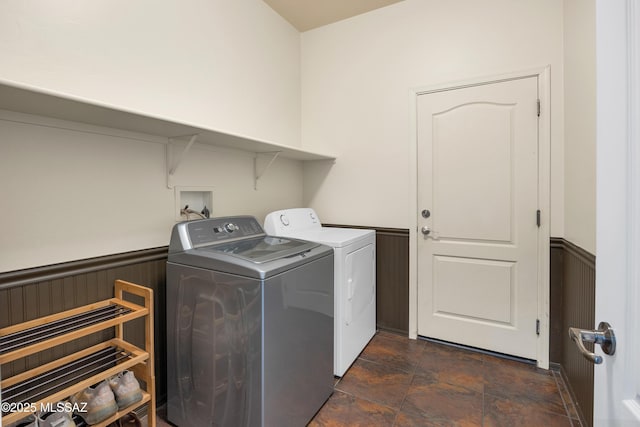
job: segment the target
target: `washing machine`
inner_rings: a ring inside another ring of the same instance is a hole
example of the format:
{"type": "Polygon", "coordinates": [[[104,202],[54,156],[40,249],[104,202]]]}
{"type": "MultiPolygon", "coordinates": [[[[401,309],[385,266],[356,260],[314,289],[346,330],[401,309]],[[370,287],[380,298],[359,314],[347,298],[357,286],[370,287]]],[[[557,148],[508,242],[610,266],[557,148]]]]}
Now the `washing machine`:
{"type": "Polygon", "coordinates": [[[226,427],[297,427],[306,425],[332,394],[334,382],[333,369],[333,252],[331,248],[317,243],[288,238],[267,236],[256,219],[248,215],[191,221],[174,225],[170,241],[167,268],[167,417],[170,422],[181,427],[221,426],[226,427]]]}
{"type": "Polygon", "coordinates": [[[342,377],[376,332],[376,247],[374,230],[323,227],[314,210],[309,208],[300,208],[275,211],[265,217],[264,230],[270,235],[291,237],[320,243],[334,248],[334,296],[334,376],[342,377]]]}

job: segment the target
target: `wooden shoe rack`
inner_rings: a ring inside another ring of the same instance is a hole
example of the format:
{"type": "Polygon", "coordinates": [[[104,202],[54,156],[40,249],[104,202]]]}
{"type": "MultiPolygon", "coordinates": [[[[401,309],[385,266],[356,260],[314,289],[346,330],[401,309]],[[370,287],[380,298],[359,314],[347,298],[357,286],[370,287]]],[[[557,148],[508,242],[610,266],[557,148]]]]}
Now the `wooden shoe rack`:
{"type": "Polygon", "coordinates": [[[156,421],[153,327],[153,293],[151,289],[117,279],[115,283],[115,297],[110,299],[0,329],[0,365],[33,355],[39,352],[113,327],[115,337],[88,348],[2,380],[0,386],[2,397],[2,425],[6,426],[27,416],[26,412],[51,407],[84,389],[125,370],[132,371],[141,384],[143,398],[104,421],[95,425],[105,426],[117,420],[133,410],[147,404],[148,427],[155,427],[156,421]],[[138,348],[125,340],[123,324],[137,318],[144,318],[145,340],[144,349],[138,348]],[[144,300],[144,305],[135,304],[123,299],[126,294],[136,295],[144,300]]]}

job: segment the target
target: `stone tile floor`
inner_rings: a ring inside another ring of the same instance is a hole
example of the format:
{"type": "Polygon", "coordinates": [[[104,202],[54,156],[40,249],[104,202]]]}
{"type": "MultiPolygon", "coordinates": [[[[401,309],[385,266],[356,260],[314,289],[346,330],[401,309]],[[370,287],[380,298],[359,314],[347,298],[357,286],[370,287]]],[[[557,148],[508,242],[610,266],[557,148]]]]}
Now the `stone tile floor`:
{"type": "Polygon", "coordinates": [[[337,382],[334,394],[313,419],[309,426],[520,426],[531,427],[580,426],[577,413],[559,373],[538,369],[532,365],[422,340],[417,341],[380,331],[372,340],[344,377],[337,382]]]}
{"type": "MultiPolygon", "coordinates": [[[[581,426],[574,404],[559,373],[538,369],[532,365],[422,340],[411,340],[406,337],[379,331],[342,379],[336,380],[335,392],[310,423],[309,427],[370,426],[479,426],[532,427],[581,426]]],[[[169,426],[159,414],[158,427],[169,426]]]]}

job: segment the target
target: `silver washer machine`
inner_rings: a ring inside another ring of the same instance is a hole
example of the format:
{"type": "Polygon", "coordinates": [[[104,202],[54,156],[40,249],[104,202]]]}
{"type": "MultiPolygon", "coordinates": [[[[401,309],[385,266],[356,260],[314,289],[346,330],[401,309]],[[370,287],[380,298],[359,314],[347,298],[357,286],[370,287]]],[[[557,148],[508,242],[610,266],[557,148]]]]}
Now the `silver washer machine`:
{"type": "Polygon", "coordinates": [[[330,247],[294,239],[267,236],[254,217],[238,216],[180,223],[173,228],[167,266],[167,416],[169,421],[181,427],[224,426],[305,426],[333,392],[333,315],[334,305],[333,282],[333,252],[330,247]]]}

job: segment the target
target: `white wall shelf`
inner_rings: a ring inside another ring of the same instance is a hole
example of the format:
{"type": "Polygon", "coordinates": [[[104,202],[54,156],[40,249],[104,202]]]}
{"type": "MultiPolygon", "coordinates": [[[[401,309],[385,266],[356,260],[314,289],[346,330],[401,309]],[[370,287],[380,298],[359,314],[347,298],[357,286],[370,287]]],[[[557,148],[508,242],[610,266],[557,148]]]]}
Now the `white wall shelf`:
{"type": "Polygon", "coordinates": [[[281,151],[278,151],[270,153],[256,153],[254,160],[254,189],[257,190],[258,188],[258,182],[263,175],[264,175],[274,162],[281,153],[281,151]],[[271,158],[265,167],[259,172],[258,165],[258,154],[262,154],[266,155],[271,156],[271,158]]]}
{"type": "MultiPolygon", "coordinates": [[[[204,127],[170,120],[116,107],[86,99],[13,82],[0,80],[0,109],[105,127],[113,128],[168,138],[168,145],[170,139],[183,139],[197,134],[197,143],[235,149],[258,154],[279,152],[280,157],[303,161],[324,160],[335,160],[335,156],[324,154],[211,129],[204,127]]],[[[168,178],[179,164],[168,165],[167,174],[168,178]]]]}

